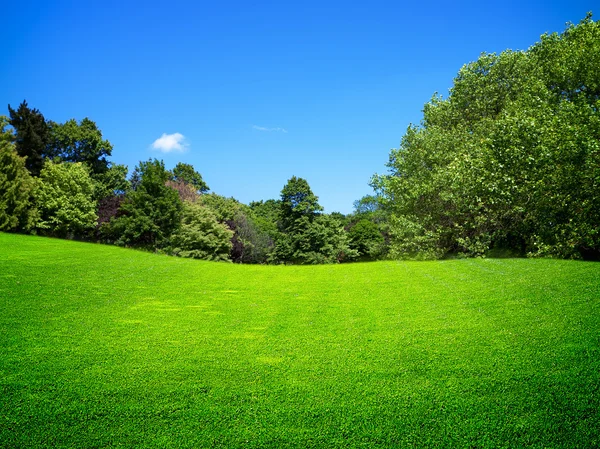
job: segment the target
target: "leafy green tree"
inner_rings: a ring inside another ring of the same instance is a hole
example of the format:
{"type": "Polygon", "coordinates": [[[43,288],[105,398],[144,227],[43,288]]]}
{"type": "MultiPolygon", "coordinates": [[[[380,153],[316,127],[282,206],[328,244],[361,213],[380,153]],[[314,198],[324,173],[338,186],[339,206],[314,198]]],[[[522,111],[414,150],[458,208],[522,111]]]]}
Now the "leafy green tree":
{"type": "Polygon", "coordinates": [[[18,155],[14,146],[3,132],[0,136],[0,231],[28,231],[32,228],[37,218],[37,211],[33,206],[33,195],[34,181],[25,165],[25,159],[18,155]]]}
{"type": "Polygon", "coordinates": [[[366,195],[360,199],[355,201],[353,205],[354,207],[354,213],[358,215],[373,214],[381,210],[381,199],[373,195],[366,195]]]}
{"type": "Polygon", "coordinates": [[[27,168],[33,176],[38,176],[43,166],[45,159],[53,156],[49,146],[51,138],[50,130],[44,117],[38,109],[30,109],[26,101],[23,101],[20,105],[17,110],[12,109],[10,105],[8,107],[10,118],[10,125],[15,129],[16,147],[19,156],[26,158],[25,162],[27,168]]]}
{"type": "Polygon", "coordinates": [[[95,227],[97,218],[96,211],[96,203],[93,198],[94,190],[94,184],[89,174],[88,168],[81,163],[57,163],[47,160],[36,182],[34,198],[41,217],[36,226],[42,232],[62,237],[84,237],[95,227]]]}
{"type": "Polygon", "coordinates": [[[180,182],[189,185],[193,186],[198,193],[205,193],[210,190],[208,186],[204,181],[200,173],[196,171],[192,165],[184,163],[179,162],[174,168],[171,173],[170,180],[176,182],[180,182]]]}
{"type": "Polygon", "coordinates": [[[278,225],[281,208],[281,201],[279,200],[270,199],[265,201],[256,201],[249,204],[252,214],[253,220],[262,231],[268,234],[270,238],[273,242],[277,240],[279,236],[279,232],[278,225]]]}
{"type": "Polygon", "coordinates": [[[138,163],[134,171],[140,178],[135,184],[135,189],[128,191],[116,217],[110,220],[108,224],[102,226],[101,233],[107,239],[121,245],[144,247],[150,249],[160,248],[168,244],[168,240],[178,228],[180,224],[183,205],[176,191],[165,185],[170,175],[165,168],[164,162],[156,159],[138,163]]]}
{"type": "Polygon", "coordinates": [[[95,196],[98,200],[109,197],[124,195],[131,187],[131,183],[127,180],[128,168],[126,165],[116,164],[110,164],[105,172],[97,174],[94,178],[96,182],[95,196]]]}
{"type": "Polygon", "coordinates": [[[98,128],[95,122],[86,117],[78,123],[75,119],[69,120],[62,124],[50,122],[49,127],[51,136],[50,140],[51,152],[54,156],[59,157],[64,161],[71,162],[81,162],[86,164],[90,169],[93,177],[106,173],[109,169],[109,162],[107,158],[112,154],[112,144],[107,140],[103,139],[102,133],[98,128]]]}
{"type": "Polygon", "coordinates": [[[477,256],[504,249],[514,254],[576,258],[593,254],[600,257],[600,197],[597,192],[600,131],[600,92],[597,67],[600,60],[600,26],[588,16],[579,25],[571,25],[561,34],[544,35],[539,42],[523,52],[506,51],[500,54],[483,54],[476,62],[468,64],[460,70],[447,100],[436,96],[425,106],[421,126],[410,126],[402,140],[400,148],[391,152],[388,166],[390,174],[373,178],[373,184],[382,196],[385,208],[391,211],[390,224],[394,257],[437,258],[452,253],[477,256]]]}
{"type": "Polygon", "coordinates": [[[181,224],[180,228],[174,233],[171,240],[172,252],[177,256],[208,260],[219,261],[228,261],[232,245],[231,240],[234,232],[230,230],[225,225],[218,222],[214,214],[206,207],[198,203],[190,202],[185,202],[183,205],[181,224]]]}
{"type": "Polygon", "coordinates": [[[305,179],[294,176],[288,180],[281,193],[281,204],[280,202],[281,214],[280,216],[283,229],[286,231],[294,226],[294,222],[301,217],[306,217],[310,222],[319,213],[324,209],[318,203],[318,197],[312,191],[308,183],[305,179]]]}

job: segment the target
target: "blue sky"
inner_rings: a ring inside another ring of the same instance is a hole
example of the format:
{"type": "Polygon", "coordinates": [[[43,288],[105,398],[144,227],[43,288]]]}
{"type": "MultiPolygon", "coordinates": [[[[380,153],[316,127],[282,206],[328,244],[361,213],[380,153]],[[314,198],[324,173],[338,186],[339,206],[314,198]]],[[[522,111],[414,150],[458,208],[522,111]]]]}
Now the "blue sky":
{"type": "Polygon", "coordinates": [[[435,92],[446,95],[459,68],[484,52],[524,49],[535,43],[544,32],[563,31],[567,22],[579,22],[596,2],[574,0],[570,1],[440,2],[348,2],[307,1],[297,2],[110,1],[46,2],[11,2],[3,6],[2,49],[0,56],[0,100],[15,107],[24,99],[52,121],[92,118],[114,147],[112,161],[133,168],[141,159],[162,158],[169,169],[179,161],[193,164],[214,192],[246,202],[277,197],[291,175],[306,178],[327,212],[351,213],[353,201],[372,192],[368,184],[372,174],[385,172],[390,149],[398,146],[408,124],[420,122],[422,108],[435,92]]]}

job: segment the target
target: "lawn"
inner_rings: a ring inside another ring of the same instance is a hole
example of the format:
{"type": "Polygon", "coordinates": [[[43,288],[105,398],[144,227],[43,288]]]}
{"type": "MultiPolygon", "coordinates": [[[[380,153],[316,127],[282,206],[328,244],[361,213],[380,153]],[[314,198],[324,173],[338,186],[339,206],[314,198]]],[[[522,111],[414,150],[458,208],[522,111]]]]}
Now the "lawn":
{"type": "Polygon", "coordinates": [[[326,266],[246,266],[181,259],[107,246],[0,233],[0,446],[5,447],[151,447],[162,448],[357,447],[588,448],[600,446],[600,264],[574,261],[512,259],[476,259],[427,262],[384,262],[326,266]]]}

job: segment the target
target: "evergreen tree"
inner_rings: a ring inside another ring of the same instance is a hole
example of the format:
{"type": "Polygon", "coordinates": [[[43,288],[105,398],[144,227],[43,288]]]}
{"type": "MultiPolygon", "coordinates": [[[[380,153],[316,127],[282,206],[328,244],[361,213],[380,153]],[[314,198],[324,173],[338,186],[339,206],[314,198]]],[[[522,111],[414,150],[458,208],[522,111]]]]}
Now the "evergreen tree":
{"type": "Polygon", "coordinates": [[[10,124],[15,130],[16,136],[16,148],[19,156],[26,158],[25,162],[27,168],[33,176],[38,176],[43,166],[45,158],[52,157],[53,153],[49,147],[51,136],[50,129],[44,117],[39,110],[29,108],[25,100],[20,105],[17,110],[12,109],[10,105],[8,107],[10,118],[10,124]]]}

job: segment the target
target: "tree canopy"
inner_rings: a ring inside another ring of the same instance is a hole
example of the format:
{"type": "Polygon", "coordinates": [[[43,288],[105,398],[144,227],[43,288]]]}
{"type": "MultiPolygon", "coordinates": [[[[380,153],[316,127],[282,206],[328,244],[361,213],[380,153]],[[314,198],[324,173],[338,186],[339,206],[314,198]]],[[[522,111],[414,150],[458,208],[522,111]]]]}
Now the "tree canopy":
{"type": "Polygon", "coordinates": [[[435,95],[425,106],[422,125],[409,127],[398,149],[392,151],[388,165],[391,173],[374,178],[373,184],[391,211],[392,254],[396,257],[438,258],[448,254],[483,255],[492,250],[507,250],[514,254],[567,257],[580,257],[600,250],[600,199],[597,188],[600,177],[600,28],[589,16],[577,25],[571,25],[561,34],[543,35],[541,40],[526,51],[506,51],[500,54],[482,54],[478,60],[462,67],[447,99],[435,95]]]}
{"type": "Polygon", "coordinates": [[[128,191],[119,209],[117,216],[104,225],[103,234],[116,243],[129,246],[137,246],[151,248],[160,247],[168,243],[168,239],[179,228],[183,206],[177,192],[166,185],[169,175],[163,161],[155,160],[141,161],[134,171],[138,179],[132,184],[135,188],[128,191]]]}
{"type": "Polygon", "coordinates": [[[15,111],[9,104],[8,108],[10,117],[9,123],[15,129],[15,141],[17,152],[21,157],[26,157],[25,162],[27,168],[33,176],[38,176],[43,166],[45,158],[52,155],[49,145],[51,138],[51,133],[44,117],[39,110],[29,108],[27,102],[23,101],[15,111]]]}
{"type": "Polygon", "coordinates": [[[83,236],[95,227],[97,218],[96,209],[96,203],[93,198],[94,184],[90,177],[88,169],[83,163],[56,163],[52,161],[46,161],[35,186],[35,201],[40,214],[40,219],[36,225],[38,229],[49,234],[64,237],[83,236]]]}
{"type": "Polygon", "coordinates": [[[210,190],[208,186],[204,181],[200,173],[196,171],[192,165],[178,162],[171,172],[170,177],[171,181],[178,182],[193,186],[198,193],[205,193],[210,190]]]}
{"type": "Polygon", "coordinates": [[[51,136],[50,140],[51,154],[67,162],[81,162],[86,164],[89,168],[92,175],[97,175],[105,173],[109,167],[109,161],[107,158],[111,156],[113,145],[107,140],[103,139],[102,133],[98,128],[95,122],[87,118],[85,118],[78,123],[75,119],[69,120],[62,124],[58,123],[50,122],[49,127],[51,136]]]}

